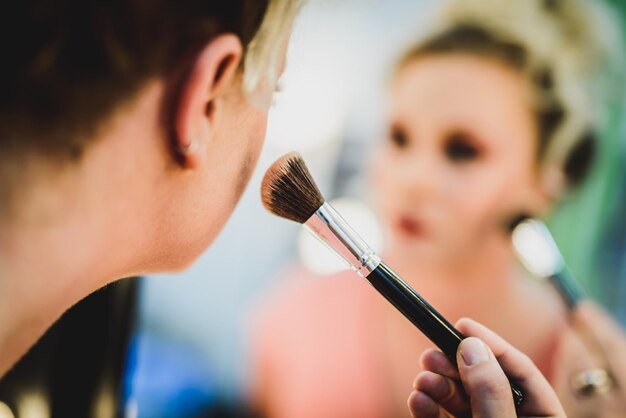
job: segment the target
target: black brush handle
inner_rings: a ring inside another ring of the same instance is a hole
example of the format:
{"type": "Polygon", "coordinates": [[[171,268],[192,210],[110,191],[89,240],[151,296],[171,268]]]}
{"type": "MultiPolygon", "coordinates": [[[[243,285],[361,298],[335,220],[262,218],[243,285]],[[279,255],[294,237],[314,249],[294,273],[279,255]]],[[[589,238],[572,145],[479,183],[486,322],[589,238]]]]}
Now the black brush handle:
{"type": "MultiPolygon", "coordinates": [[[[373,286],[379,292],[407,318],[426,336],[441,349],[444,354],[456,365],[456,355],[459,344],[465,337],[414,290],[386,265],[381,262],[366,278],[373,286]]],[[[514,401],[516,406],[521,405],[523,398],[523,393],[514,383],[510,382],[514,401]]]]}

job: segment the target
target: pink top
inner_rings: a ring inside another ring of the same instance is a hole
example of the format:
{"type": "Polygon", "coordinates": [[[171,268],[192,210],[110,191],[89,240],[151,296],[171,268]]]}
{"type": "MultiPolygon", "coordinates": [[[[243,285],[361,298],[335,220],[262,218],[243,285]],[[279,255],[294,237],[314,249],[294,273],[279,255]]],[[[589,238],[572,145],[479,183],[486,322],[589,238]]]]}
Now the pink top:
{"type": "MultiPolygon", "coordinates": [[[[344,272],[333,276],[319,277],[299,269],[294,269],[279,289],[265,304],[253,321],[253,350],[252,355],[254,378],[252,403],[270,418],[378,418],[393,416],[393,399],[385,364],[381,359],[380,324],[375,317],[376,304],[387,303],[374,289],[352,272],[344,272]]],[[[547,344],[543,354],[532,359],[545,371],[549,369],[550,357],[557,339],[547,344]]],[[[415,365],[407,365],[412,376],[418,373],[415,365]]],[[[407,396],[411,388],[409,383],[403,396],[407,396]]],[[[415,352],[416,365],[421,353],[415,352]]],[[[448,318],[453,322],[457,318],[448,318]]]]}

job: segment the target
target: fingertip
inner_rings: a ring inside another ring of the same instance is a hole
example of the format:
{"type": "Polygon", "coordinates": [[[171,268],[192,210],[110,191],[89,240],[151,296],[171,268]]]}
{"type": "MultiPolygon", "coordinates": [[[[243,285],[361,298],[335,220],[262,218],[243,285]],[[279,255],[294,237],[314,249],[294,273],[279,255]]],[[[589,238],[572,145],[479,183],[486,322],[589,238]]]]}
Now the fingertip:
{"type": "Polygon", "coordinates": [[[469,330],[475,327],[475,325],[479,324],[479,323],[468,317],[462,317],[455,323],[455,327],[460,331],[463,333],[466,333],[468,329],[469,330]]]}
{"type": "Polygon", "coordinates": [[[437,403],[440,404],[445,402],[450,399],[455,395],[456,389],[452,381],[448,378],[432,372],[426,371],[420,373],[415,380],[415,389],[420,392],[424,393],[437,403]]]}
{"type": "Polygon", "coordinates": [[[456,325],[463,325],[463,324],[475,322],[475,321],[468,317],[461,317],[461,318],[457,320],[456,325]]]}
{"type": "Polygon", "coordinates": [[[414,418],[423,418],[438,417],[439,413],[439,407],[429,396],[424,393],[420,391],[414,390],[409,396],[407,401],[407,405],[411,413],[414,418]]]}
{"type": "Polygon", "coordinates": [[[459,369],[462,378],[464,389],[470,397],[474,406],[479,405],[487,409],[494,407],[499,408],[509,409],[513,404],[511,391],[509,382],[504,372],[497,361],[495,356],[488,346],[480,339],[475,337],[468,337],[461,342],[457,354],[459,369]]]}
{"type": "Polygon", "coordinates": [[[426,369],[430,359],[437,356],[440,352],[432,348],[428,348],[420,355],[420,359],[419,359],[421,367],[426,369]]]}
{"type": "Polygon", "coordinates": [[[457,327],[460,332],[468,337],[476,337],[480,338],[495,356],[499,358],[510,346],[505,340],[493,331],[480,323],[468,318],[462,318],[457,323],[457,327]]]}
{"type": "Polygon", "coordinates": [[[456,367],[449,358],[439,351],[434,349],[428,349],[421,355],[420,362],[423,370],[428,370],[441,375],[454,379],[458,379],[458,371],[456,367]]]}
{"type": "Polygon", "coordinates": [[[466,366],[474,366],[488,361],[495,356],[494,355],[487,345],[480,339],[475,337],[469,337],[460,342],[457,352],[457,360],[459,364],[463,364],[466,366]]]}
{"type": "Polygon", "coordinates": [[[415,380],[415,389],[419,391],[427,392],[423,390],[425,381],[427,386],[429,382],[435,380],[440,376],[433,373],[429,371],[423,371],[418,374],[415,380]]]}

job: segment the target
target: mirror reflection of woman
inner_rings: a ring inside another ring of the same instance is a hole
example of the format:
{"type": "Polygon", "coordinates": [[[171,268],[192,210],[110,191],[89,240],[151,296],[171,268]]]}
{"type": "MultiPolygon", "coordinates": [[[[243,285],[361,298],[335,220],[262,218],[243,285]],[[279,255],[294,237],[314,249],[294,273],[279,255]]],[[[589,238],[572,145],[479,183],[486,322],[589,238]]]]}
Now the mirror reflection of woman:
{"type": "MultiPolygon", "coordinates": [[[[580,1],[495,2],[479,0],[452,3],[445,11],[441,26],[405,53],[394,71],[389,93],[388,136],[374,149],[370,173],[374,205],[386,233],[385,259],[451,322],[465,315],[482,322],[529,356],[549,380],[569,366],[557,358],[568,330],[566,314],[558,297],[549,287],[534,282],[519,268],[512,253],[506,223],[518,214],[547,216],[564,195],[585,179],[598,141],[598,108],[594,79],[606,53],[603,28],[612,27],[603,10],[580,1]]],[[[419,354],[433,345],[404,318],[349,272],[330,277],[310,279],[311,274],[298,270],[289,274],[302,277],[279,290],[261,315],[254,359],[256,374],[252,402],[270,417],[310,416],[339,417],[369,417],[404,416],[406,405],[405,386],[411,383],[420,367],[419,354]],[[353,402],[355,381],[358,387],[358,402],[353,402]]]]}

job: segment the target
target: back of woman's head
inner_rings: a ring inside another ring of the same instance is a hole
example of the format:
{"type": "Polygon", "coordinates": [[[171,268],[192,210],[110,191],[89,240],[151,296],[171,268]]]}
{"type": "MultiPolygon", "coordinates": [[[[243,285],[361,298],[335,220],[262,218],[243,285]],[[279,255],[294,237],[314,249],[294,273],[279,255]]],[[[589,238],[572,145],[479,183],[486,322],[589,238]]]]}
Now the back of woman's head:
{"type": "Polygon", "coordinates": [[[593,161],[598,138],[603,107],[607,100],[607,86],[601,83],[608,68],[617,68],[620,63],[620,34],[619,27],[603,3],[580,0],[534,0],[507,2],[496,0],[466,0],[450,2],[434,32],[407,52],[400,62],[400,67],[410,61],[424,56],[447,54],[467,54],[497,61],[522,74],[530,86],[533,98],[533,110],[536,117],[539,158],[540,163],[557,165],[570,185],[577,185],[586,177],[593,161]]]}
{"type": "Polygon", "coordinates": [[[213,38],[224,33],[234,33],[240,40],[244,50],[242,65],[244,90],[251,91],[266,79],[273,80],[278,69],[278,54],[298,8],[299,0],[83,0],[31,0],[13,2],[0,13],[0,46],[3,56],[0,74],[0,210],[8,201],[25,160],[33,158],[61,166],[77,161],[96,137],[103,124],[121,104],[130,100],[149,80],[162,77],[167,84],[184,73],[197,53],[213,38]]]}
{"type": "MultiPolygon", "coordinates": [[[[122,104],[130,102],[151,80],[162,79],[167,90],[164,102],[175,102],[177,80],[183,79],[201,50],[218,35],[229,33],[238,37],[243,47],[243,56],[239,70],[243,73],[241,86],[245,93],[252,93],[260,85],[271,91],[279,68],[282,48],[300,4],[300,0],[83,0],[30,0],[13,2],[0,13],[0,50],[3,56],[0,71],[0,216],[6,211],[22,188],[28,175],[24,167],[49,166],[55,169],[77,162],[87,149],[101,134],[105,124],[122,104]]],[[[167,103],[162,103],[164,129],[168,129],[167,103]]]]}

